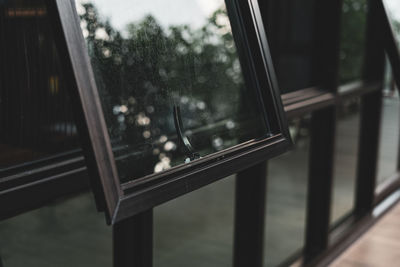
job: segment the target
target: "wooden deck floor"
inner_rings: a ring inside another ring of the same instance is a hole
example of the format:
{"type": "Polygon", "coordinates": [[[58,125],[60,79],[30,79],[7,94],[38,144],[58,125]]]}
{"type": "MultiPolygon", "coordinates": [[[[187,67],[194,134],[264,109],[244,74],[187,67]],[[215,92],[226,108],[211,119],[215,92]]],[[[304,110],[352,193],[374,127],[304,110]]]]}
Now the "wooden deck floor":
{"type": "Polygon", "coordinates": [[[329,266],[334,267],[383,267],[400,266],[400,204],[398,204],[375,225],[359,239],[336,260],[329,266]]]}

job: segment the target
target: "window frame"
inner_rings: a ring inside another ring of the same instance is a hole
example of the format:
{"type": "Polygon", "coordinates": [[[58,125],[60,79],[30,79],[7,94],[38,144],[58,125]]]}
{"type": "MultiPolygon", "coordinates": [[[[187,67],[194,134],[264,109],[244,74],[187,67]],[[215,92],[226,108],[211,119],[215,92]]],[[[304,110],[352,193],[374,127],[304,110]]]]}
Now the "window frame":
{"type": "Polygon", "coordinates": [[[272,120],[276,134],[266,138],[248,141],[187,164],[178,166],[163,172],[143,177],[130,182],[120,183],[108,133],[90,61],[76,11],[74,1],[57,0],[49,2],[49,12],[55,19],[54,30],[61,59],[64,64],[67,81],[72,82],[69,86],[81,140],[98,209],[105,212],[107,223],[113,224],[141,212],[192,191],[284,152],[292,145],[274,71],[260,11],[256,0],[241,1],[235,0],[226,1],[228,11],[240,59],[245,60],[251,75],[252,85],[256,87],[259,96],[264,102],[265,111],[272,120]]]}

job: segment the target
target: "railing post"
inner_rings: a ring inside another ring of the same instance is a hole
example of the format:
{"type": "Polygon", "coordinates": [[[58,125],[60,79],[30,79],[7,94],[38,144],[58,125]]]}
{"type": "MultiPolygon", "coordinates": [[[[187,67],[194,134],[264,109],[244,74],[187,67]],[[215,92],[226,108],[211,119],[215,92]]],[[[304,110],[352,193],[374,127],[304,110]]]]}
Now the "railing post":
{"type": "MultiPolygon", "coordinates": [[[[355,215],[360,218],[368,214],[372,211],[374,203],[377,168],[377,164],[379,145],[379,138],[382,104],[382,90],[379,90],[362,97],[361,106],[361,116],[360,139],[358,155],[359,157],[357,169],[356,197],[355,200],[355,215]]],[[[384,69],[383,31],[382,27],[384,19],[381,7],[381,0],[368,0],[369,7],[367,21],[367,39],[365,57],[365,62],[364,79],[368,82],[381,82],[383,87],[384,69]]]]}
{"type": "Polygon", "coordinates": [[[117,223],[113,227],[113,253],[114,267],[152,267],[153,249],[153,210],[149,210],[117,223]]]}
{"type": "Polygon", "coordinates": [[[263,162],[237,174],[236,181],[235,208],[234,252],[234,267],[245,267],[249,266],[256,267],[262,267],[263,260],[264,227],[265,215],[266,177],[266,163],[263,162]]]}
{"type": "MultiPolygon", "coordinates": [[[[305,243],[304,254],[304,263],[308,264],[328,247],[330,225],[331,201],[333,178],[336,123],[336,106],[332,106],[327,108],[315,111],[312,115],[310,130],[309,178],[308,185],[307,213],[305,243]]],[[[342,0],[335,0],[333,1],[316,1],[315,37],[313,72],[316,84],[322,89],[330,92],[336,94],[338,89],[339,77],[340,28],[341,22],[342,0]]]]}
{"type": "Polygon", "coordinates": [[[306,240],[304,255],[305,264],[311,261],[318,255],[326,249],[328,245],[329,236],[330,218],[333,171],[334,143],[335,135],[335,129],[336,111],[335,107],[330,107],[313,113],[311,124],[309,174],[308,188],[307,211],[306,240]]]}

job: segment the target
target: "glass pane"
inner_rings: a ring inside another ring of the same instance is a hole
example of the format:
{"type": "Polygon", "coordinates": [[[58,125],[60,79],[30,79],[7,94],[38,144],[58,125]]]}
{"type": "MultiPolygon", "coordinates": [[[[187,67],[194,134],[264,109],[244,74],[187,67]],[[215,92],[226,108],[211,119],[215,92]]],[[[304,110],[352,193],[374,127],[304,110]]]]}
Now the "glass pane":
{"type": "Polygon", "coordinates": [[[51,24],[44,1],[34,1],[22,0],[20,1],[0,1],[0,117],[0,177],[3,169],[27,162],[41,159],[57,154],[63,153],[78,148],[78,137],[72,114],[72,110],[68,100],[66,81],[62,77],[59,58],[55,47],[51,24]]]}
{"type": "Polygon", "coordinates": [[[333,194],[331,213],[331,224],[335,223],[344,216],[352,212],[354,206],[355,186],[357,166],[360,119],[360,98],[354,98],[343,102],[338,108],[336,132],[334,167],[333,194]]]}
{"type": "Polygon", "coordinates": [[[391,24],[392,30],[395,35],[397,39],[398,43],[400,43],[400,2],[396,0],[383,0],[388,17],[391,24]]]}
{"type": "Polygon", "coordinates": [[[91,193],[87,193],[57,202],[37,210],[0,222],[0,251],[4,266],[21,267],[31,266],[50,267],[63,267],[112,266],[112,237],[111,228],[105,225],[103,215],[96,212],[96,208],[91,193]]]}
{"type": "Polygon", "coordinates": [[[265,243],[264,266],[278,266],[295,254],[301,252],[304,242],[307,194],[308,168],[309,146],[309,130],[310,116],[306,116],[290,121],[289,127],[295,146],[291,151],[268,162],[268,181],[267,190],[265,243]]]}
{"type": "Polygon", "coordinates": [[[385,87],[383,93],[383,101],[380,134],[378,162],[377,186],[384,185],[386,181],[390,180],[389,178],[397,172],[398,152],[399,145],[400,123],[400,98],[391,73],[391,70],[387,62],[387,67],[385,87]]]}
{"type": "Polygon", "coordinates": [[[193,267],[232,267],[233,249],[234,196],[235,177],[231,176],[220,181],[189,194],[174,200],[154,209],[154,267],[161,267],[190,266],[193,267]]]}
{"type": "Polygon", "coordinates": [[[362,71],[364,56],[366,28],[367,2],[366,0],[344,0],[342,8],[342,16],[340,52],[340,60],[339,79],[341,84],[361,79],[362,77],[362,71]]]}
{"type": "Polygon", "coordinates": [[[268,127],[253,89],[245,87],[242,71],[223,0],[213,1],[200,0],[180,1],[160,1],[122,0],[113,1],[99,0],[89,1],[77,0],[77,11],[80,16],[83,34],[86,39],[108,129],[117,163],[120,179],[124,181],[150,175],[236,145],[242,142],[266,136],[268,127]]]}
{"type": "MultiPolygon", "coordinates": [[[[398,90],[396,90],[391,68],[387,60],[386,80],[383,97],[382,119],[381,123],[380,142],[378,164],[377,185],[377,189],[384,188],[387,183],[391,181],[391,177],[397,172],[399,139],[400,129],[400,107],[398,90]]],[[[397,41],[400,50],[400,6],[399,1],[387,0],[383,0],[391,25],[391,28],[397,41]]]]}
{"type": "Polygon", "coordinates": [[[296,90],[303,89],[313,86],[312,67],[313,42],[314,40],[313,25],[315,18],[315,0],[305,0],[299,1],[285,0],[271,1],[258,1],[263,13],[263,17],[271,48],[271,52],[275,65],[281,93],[288,93],[296,90]]]}

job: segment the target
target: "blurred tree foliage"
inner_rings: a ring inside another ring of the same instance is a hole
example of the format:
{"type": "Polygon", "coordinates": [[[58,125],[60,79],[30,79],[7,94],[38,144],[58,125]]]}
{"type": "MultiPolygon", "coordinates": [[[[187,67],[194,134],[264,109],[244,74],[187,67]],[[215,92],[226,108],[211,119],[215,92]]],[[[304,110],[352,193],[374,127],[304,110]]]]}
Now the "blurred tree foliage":
{"type": "MultiPolygon", "coordinates": [[[[182,107],[185,114],[201,111],[197,124],[205,125],[237,113],[237,105],[243,85],[240,65],[226,12],[224,7],[215,11],[204,26],[194,30],[188,25],[169,26],[165,30],[152,15],[147,15],[140,22],[128,24],[124,33],[113,28],[109,21],[102,19],[93,3],[83,4],[85,11],[81,15],[81,23],[87,42],[99,90],[102,95],[108,125],[114,125],[115,137],[120,136],[122,131],[132,138],[136,133],[127,130],[136,120],[136,115],[141,114],[158,121],[158,125],[168,127],[166,112],[172,115],[171,106],[176,102],[183,102],[188,105],[182,107]],[[128,111],[124,113],[125,118],[118,120],[117,112],[110,112],[118,105],[128,106],[128,111]],[[125,126],[121,128],[121,120],[125,126]]],[[[152,131],[165,132],[166,129],[158,129],[152,128],[152,131]]],[[[192,121],[193,126],[200,126],[192,121]]]]}
{"type": "Polygon", "coordinates": [[[177,141],[172,108],[179,105],[186,134],[197,151],[201,151],[201,156],[235,145],[242,140],[247,140],[258,137],[265,133],[263,121],[256,102],[244,85],[241,68],[225,6],[219,8],[206,19],[202,27],[194,28],[190,25],[162,25],[150,14],[139,21],[127,24],[123,30],[112,27],[111,22],[101,16],[93,3],[85,3],[78,10],[80,16],[82,32],[86,40],[97,86],[102,100],[103,110],[117,160],[118,170],[128,170],[119,173],[121,179],[130,179],[123,174],[128,174],[139,177],[163,170],[182,163],[187,156],[177,148],[182,147],[177,141]],[[136,168],[132,168],[132,162],[136,163],[136,168]]]}
{"type": "Polygon", "coordinates": [[[362,72],[363,68],[366,27],[367,4],[367,0],[344,0],[342,8],[341,43],[340,50],[340,59],[339,82],[342,83],[350,82],[362,78],[362,72]]]}

